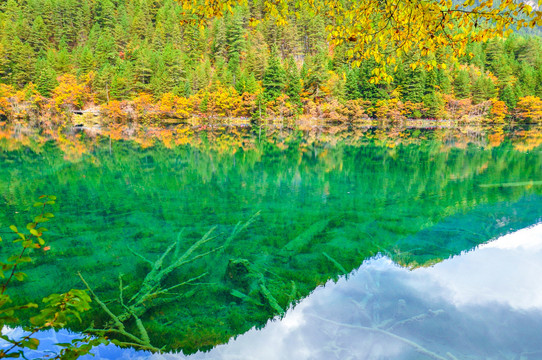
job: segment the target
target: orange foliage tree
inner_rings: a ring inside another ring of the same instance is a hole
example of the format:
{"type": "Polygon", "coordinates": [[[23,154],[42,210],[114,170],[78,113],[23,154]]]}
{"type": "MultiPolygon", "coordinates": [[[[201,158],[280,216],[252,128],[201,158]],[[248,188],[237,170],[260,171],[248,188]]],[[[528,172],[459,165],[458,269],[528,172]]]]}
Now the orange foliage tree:
{"type": "Polygon", "coordinates": [[[491,101],[490,119],[496,122],[502,122],[508,113],[508,109],[504,101],[501,101],[495,98],[494,97],[491,101]]]}
{"type": "Polygon", "coordinates": [[[14,89],[11,85],[1,84],[0,85],[0,115],[6,116],[9,120],[11,117],[11,106],[10,99],[13,95],[14,93],[14,89]]]}
{"type": "Polygon", "coordinates": [[[134,111],[135,111],[134,116],[134,120],[143,120],[144,122],[148,122],[152,120],[157,119],[159,116],[155,106],[152,94],[142,93],[133,99],[134,111]]]}
{"type": "Polygon", "coordinates": [[[124,122],[129,116],[126,107],[126,101],[111,100],[107,104],[103,104],[100,108],[101,113],[108,119],[114,121],[112,122],[120,123],[124,122]]]}

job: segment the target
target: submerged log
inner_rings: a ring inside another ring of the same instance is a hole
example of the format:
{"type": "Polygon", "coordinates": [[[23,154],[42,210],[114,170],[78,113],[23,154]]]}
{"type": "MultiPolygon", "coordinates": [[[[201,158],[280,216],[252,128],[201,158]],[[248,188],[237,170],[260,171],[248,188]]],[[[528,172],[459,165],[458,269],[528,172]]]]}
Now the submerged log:
{"type": "Polygon", "coordinates": [[[291,255],[295,253],[301,253],[303,248],[309,245],[314,238],[318,235],[322,233],[327,227],[331,219],[325,219],[317,222],[312,225],[299,235],[295,238],[286,244],[280,251],[280,255],[286,256],[291,255]]]}

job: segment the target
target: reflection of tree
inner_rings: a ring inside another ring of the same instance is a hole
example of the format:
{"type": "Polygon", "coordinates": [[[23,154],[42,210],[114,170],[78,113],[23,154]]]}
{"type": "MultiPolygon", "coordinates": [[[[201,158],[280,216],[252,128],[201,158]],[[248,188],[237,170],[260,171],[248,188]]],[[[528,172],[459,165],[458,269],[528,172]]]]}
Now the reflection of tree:
{"type": "MultiPolygon", "coordinates": [[[[449,357],[443,357],[431,351],[419,344],[415,342],[404,337],[398,335],[392,332],[388,329],[384,329],[379,326],[366,326],[343,323],[321,317],[315,314],[311,315],[323,321],[328,322],[334,325],[342,327],[360,330],[375,333],[381,334],[399,341],[404,343],[412,347],[416,351],[433,359],[442,360],[453,360],[457,359],[451,354],[448,354],[449,357]]],[[[433,316],[433,314],[422,314],[413,318],[401,320],[405,322],[412,321],[417,321],[421,319],[429,316],[433,316]]],[[[340,347],[336,349],[337,354],[338,353],[344,352],[344,349],[340,347]]]]}

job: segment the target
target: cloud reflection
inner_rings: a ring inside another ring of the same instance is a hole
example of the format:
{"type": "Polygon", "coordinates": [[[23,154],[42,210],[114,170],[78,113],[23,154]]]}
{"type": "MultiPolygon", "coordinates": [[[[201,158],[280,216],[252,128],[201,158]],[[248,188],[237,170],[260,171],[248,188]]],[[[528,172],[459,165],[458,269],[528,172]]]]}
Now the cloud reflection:
{"type": "Polygon", "coordinates": [[[286,315],[283,320],[270,322],[263,330],[253,330],[206,353],[198,353],[188,357],[178,354],[152,355],[150,359],[299,359],[469,359],[505,358],[542,359],[542,345],[538,337],[542,330],[542,285],[539,278],[542,271],[542,224],[504,236],[479,248],[430,267],[411,270],[398,267],[390,259],[383,257],[367,261],[350,277],[317,289],[286,315]]]}

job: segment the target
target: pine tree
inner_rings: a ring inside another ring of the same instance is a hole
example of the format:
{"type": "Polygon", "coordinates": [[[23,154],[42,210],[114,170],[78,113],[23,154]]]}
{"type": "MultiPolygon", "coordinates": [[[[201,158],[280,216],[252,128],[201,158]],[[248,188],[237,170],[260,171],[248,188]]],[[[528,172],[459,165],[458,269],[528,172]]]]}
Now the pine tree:
{"type": "Polygon", "coordinates": [[[296,105],[300,108],[302,104],[301,101],[301,97],[302,85],[301,80],[299,76],[299,71],[296,63],[293,57],[294,56],[290,56],[286,62],[285,81],[285,86],[286,94],[289,98],[291,103],[296,105]]]}
{"type": "Polygon", "coordinates": [[[229,74],[229,81],[223,83],[226,84],[231,85],[235,87],[241,76],[240,58],[240,54],[236,52],[230,54],[230,58],[228,62],[227,70],[229,74]]]}
{"type": "Polygon", "coordinates": [[[23,44],[17,36],[12,43],[10,61],[11,59],[11,70],[12,68],[11,79],[12,83],[18,86],[22,87],[30,81],[33,77],[35,67],[34,64],[34,52],[29,43],[23,44]]]}
{"type": "Polygon", "coordinates": [[[432,69],[426,73],[424,84],[424,96],[426,95],[430,95],[434,94],[438,85],[438,74],[437,69],[432,69]]]}
{"type": "Polygon", "coordinates": [[[316,97],[322,96],[320,89],[324,82],[328,79],[327,60],[324,50],[322,50],[315,55],[308,57],[306,61],[307,67],[307,76],[304,82],[304,89],[308,92],[312,94],[316,97]]]}
{"type": "Polygon", "coordinates": [[[52,91],[58,84],[56,79],[57,75],[53,68],[49,63],[46,58],[39,58],[36,63],[36,75],[34,81],[40,94],[43,96],[48,97],[50,96],[52,91]]]}
{"type": "Polygon", "coordinates": [[[445,94],[449,94],[452,90],[452,86],[449,73],[446,70],[442,69],[438,69],[437,72],[437,85],[440,89],[441,92],[445,94]]]}
{"type": "Polygon", "coordinates": [[[29,38],[29,43],[33,48],[36,53],[44,54],[46,50],[46,47],[48,43],[48,31],[47,27],[44,22],[43,18],[41,16],[37,16],[34,20],[29,38]]]}
{"type": "Polygon", "coordinates": [[[403,99],[406,101],[410,101],[415,103],[419,103],[423,101],[423,94],[434,93],[434,87],[433,85],[436,79],[430,79],[430,82],[426,88],[424,74],[420,68],[412,69],[409,64],[404,64],[408,66],[405,71],[405,77],[403,83],[403,99]]]}
{"type": "Polygon", "coordinates": [[[467,71],[463,70],[459,70],[456,76],[454,83],[454,90],[456,98],[461,99],[468,98],[470,95],[470,79],[469,74],[467,71]]]}
{"type": "Polygon", "coordinates": [[[518,80],[521,85],[521,90],[522,96],[535,95],[536,91],[537,83],[537,78],[535,69],[526,61],[520,63],[520,67],[518,80]]]}
{"type": "Polygon", "coordinates": [[[238,9],[233,15],[229,21],[226,27],[226,36],[228,47],[228,58],[230,59],[234,57],[240,58],[240,55],[244,48],[244,36],[243,19],[242,15],[238,9]]]}
{"type": "Polygon", "coordinates": [[[511,109],[515,108],[518,101],[519,96],[518,98],[517,92],[514,86],[510,84],[506,84],[503,88],[501,92],[499,97],[501,101],[504,101],[508,108],[511,109]]]}
{"type": "Polygon", "coordinates": [[[353,68],[355,69],[349,69],[346,73],[345,94],[346,100],[355,100],[361,98],[362,94],[360,90],[359,72],[359,68],[353,68]]]}
{"type": "Polygon", "coordinates": [[[222,59],[224,60],[227,59],[228,53],[227,44],[226,27],[224,19],[219,19],[215,21],[214,28],[214,36],[213,49],[213,53],[215,60],[222,59]]]}
{"type": "Polygon", "coordinates": [[[89,46],[86,46],[82,48],[82,49],[79,56],[78,55],[79,61],[79,72],[82,76],[83,75],[87,74],[92,71],[95,70],[96,64],[92,51],[89,46]]]}
{"type": "Polygon", "coordinates": [[[6,45],[7,41],[3,38],[1,42],[0,40],[0,80],[5,83],[8,82],[11,75],[12,69],[10,65],[10,55],[8,51],[9,45],[6,45]]]}
{"type": "Polygon", "coordinates": [[[150,87],[151,79],[153,75],[152,57],[152,53],[148,48],[144,48],[135,54],[136,58],[134,64],[134,69],[135,89],[133,89],[137,92],[148,92],[151,90],[150,87]]]}
{"type": "Polygon", "coordinates": [[[265,72],[263,79],[264,96],[264,100],[267,102],[275,100],[279,96],[280,96],[284,88],[284,80],[285,74],[279,59],[278,56],[276,47],[274,47],[272,51],[271,56],[269,60],[269,64],[265,72]]]}
{"type": "Polygon", "coordinates": [[[107,64],[113,65],[117,56],[115,40],[109,32],[102,32],[97,41],[95,47],[94,56],[97,62],[97,66],[101,67],[107,64]]]}
{"type": "Polygon", "coordinates": [[[434,91],[423,96],[423,102],[425,109],[425,116],[431,118],[435,119],[440,117],[443,111],[444,105],[444,101],[440,95],[436,91],[434,91]]]}
{"type": "Polygon", "coordinates": [[[485,100],[487,100],[486,95],[485,83],[483,78],[484,77],[480,76],[474,82],[471,89],[471,97],[474,104],[477,104],[482,102],[485,100]]]}

